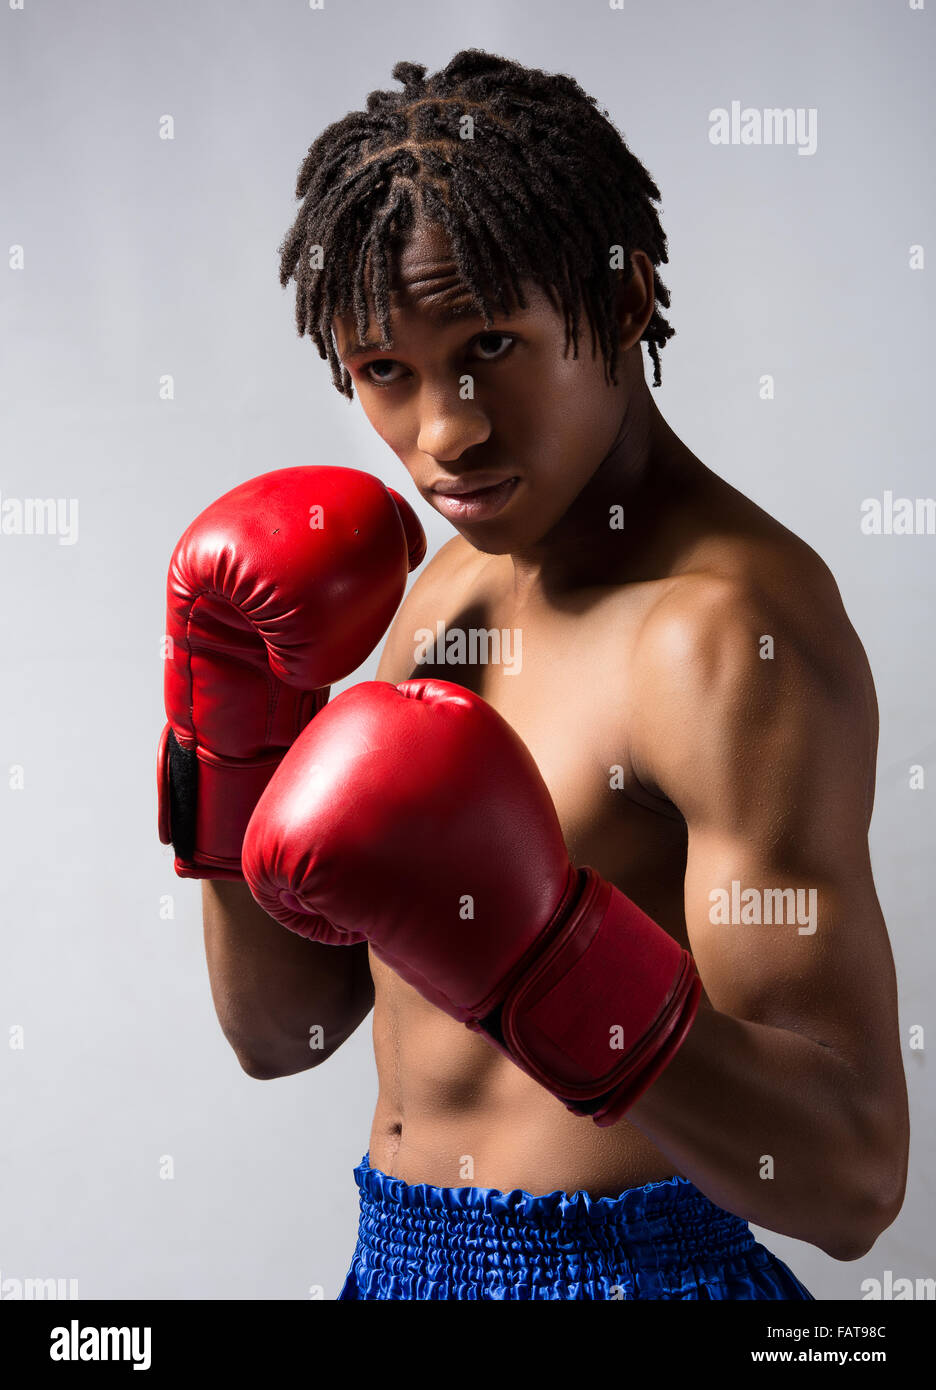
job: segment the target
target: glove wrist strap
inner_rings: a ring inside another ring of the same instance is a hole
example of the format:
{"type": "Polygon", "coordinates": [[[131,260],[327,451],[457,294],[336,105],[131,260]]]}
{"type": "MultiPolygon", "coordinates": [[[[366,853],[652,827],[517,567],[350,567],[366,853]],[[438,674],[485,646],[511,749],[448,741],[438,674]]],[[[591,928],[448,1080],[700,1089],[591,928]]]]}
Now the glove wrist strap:
{"type": "Polygon", "coordinates": [[[571,909],[541,947],[535,961],[509,989],[499,1012],[479,1025],[511,1059],[578,1115],[590,1115],[599,1127],[615,1123],[666,1067],[686,1037],[698,1007],[702,987],[691,955],[619,890],[588,868],[579,874],[580,890],[571,909]]]}

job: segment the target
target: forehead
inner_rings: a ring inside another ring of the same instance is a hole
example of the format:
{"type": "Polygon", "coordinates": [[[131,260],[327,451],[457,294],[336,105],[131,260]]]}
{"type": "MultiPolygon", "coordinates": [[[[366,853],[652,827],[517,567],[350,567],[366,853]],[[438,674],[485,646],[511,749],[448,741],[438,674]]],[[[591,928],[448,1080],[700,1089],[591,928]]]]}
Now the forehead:
{"type": "MultiPolygon", "coordinates": [[[[470,288],[460,274],[449,237],[444,227],[419,219],[403,244],[398,246],[389,263],[390,280],[388,297],[391,321],[418,316],[441,328],[451,323],[476,318],[480,324],[483,317],[473,299],[470,288]]],[[[521,311],[511,304],[512,315],[530,317],[543,312],[554,313],[548,298],[535,282],[523,281],[523,289],[528,307],[521,311]]],[[[358,341],[353,314],[349,312],[336,316],[333,320],[340,352],[351,351],[358,341]]],[[[372,300],[369,295],[368,343],[379,338],[372,300]]],[[[488,299],[493,306],[493,296],[489,290],[488,299]]]]}

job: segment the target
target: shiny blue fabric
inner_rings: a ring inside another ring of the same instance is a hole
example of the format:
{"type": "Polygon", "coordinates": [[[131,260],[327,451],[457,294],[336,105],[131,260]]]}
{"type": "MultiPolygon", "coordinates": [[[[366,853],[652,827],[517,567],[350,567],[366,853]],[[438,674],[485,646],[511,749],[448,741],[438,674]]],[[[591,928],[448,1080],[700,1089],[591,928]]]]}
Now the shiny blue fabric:
{"type": "Polygon", "coordinates": [[[518,1189],[507,1193],[485,1188],[441,1188],[425,1184],[410,1185],[371,1167],[367,1153],[353,1173],[361,1195],[358,1243],[338,1301],[413,1300],[812,1300],[812,1296],[779,1258],[756,1241],[747,1223],[717,1206],[687,1180],[676,1176],[626,1190],[616,1197],[593,1198],[584,1190],[535,1196],[518,1189]]]}

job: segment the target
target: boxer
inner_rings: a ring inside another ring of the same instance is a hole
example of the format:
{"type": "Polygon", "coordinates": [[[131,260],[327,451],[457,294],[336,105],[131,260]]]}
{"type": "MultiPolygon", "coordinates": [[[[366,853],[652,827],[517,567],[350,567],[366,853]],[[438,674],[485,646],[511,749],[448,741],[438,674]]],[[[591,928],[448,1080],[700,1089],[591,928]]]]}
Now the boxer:
{"type": "Polygon", "coordinates": [[[393,69],[404,90],[378,92],[315,141],[298,175],[301,209],[282,247],[281,282],[296,281],[296,320],[401,464],[421,498],[457,533],[432,556],[397,612],[374,681],[352,687],[302,725],[254,801],[240,863],[250,883],[204,874],[205,939],[218,1018],[245,1071],[264,1079],[324,1064],[372,1010],[379,1092],[367,1151],[355,1171],[361,1206],[358,1242],[340,1299],[810,1299],[791,1269],[755,1239],[748,1223],[810,1242],[840,1261],[861,1257],[900,1210],[906,1179],[908,1128],[893,962],[868,858],[878,722],[869,666],[829,570],[807,545],[707,467],[666,424],[643,377],[642,341],[660,382],[660,352],[671,336],[656,185],[603,112],[572,80],[467,49],[436,74],[406,62],[393,69]],[[506,635],[523,660],[497,660],[490,634],[506,635]]]}

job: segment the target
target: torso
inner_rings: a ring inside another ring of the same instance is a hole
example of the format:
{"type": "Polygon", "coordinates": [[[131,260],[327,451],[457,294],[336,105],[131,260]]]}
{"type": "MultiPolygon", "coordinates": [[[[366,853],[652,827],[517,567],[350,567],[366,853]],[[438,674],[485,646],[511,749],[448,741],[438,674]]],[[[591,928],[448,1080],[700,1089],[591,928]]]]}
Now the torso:
{"type": "MultiPolygon", "coordinates": [[[[837,623],[837,591],[824,565],[810,548],[711,473],[671,522],[672,553],[660,570],[666,577],[577,591],[573,601],[548,604],[541,596],[517,610],[510,557],[486,557],[459,539],[448,549],[413,628],[443,620],[447,628],[522,628],[522,669],[516,675],[497,665],[412,665],[405,676],[434,677],[463,685],[482,696],[508,721],[529,747],[553,799],[571,859],[610,880],[683,945],[689,947],[683,903],[688,828],[678,810],[648,783],[632,731],[639,702],[654,698],[642,685],[637,654],[642,625],[675,585],[704,583],[706,576],[755,583],[778,604],[815,614],[815,641],[822,642],[837,623]]],[[[409,1183],[525,1190],[533,1194],[582,1189],[599,1198],[681,1171],[627,1118],[606,1129],[575,1115],[483,1040],[427,1002],[370,952],[375,992],[373,1034],[380,1089],[370,1139],[370,1164],[409,1183]]]]}
{"type": "MultiPolygon", "coordinates": [[[[502,665],[414,665],[412,677],[436,677],[469,687],[502,714],[528,745],[552,796],[573,863],[590,866],[624,890],[675,937],[688,945],[682,909],[687,829],[677,812],[643,790],[631,769],[627,734],[629,705],[636,695],[628,680],[628,652],[648,608],[658,597],[659,583],[589,593],[572,613],[525,609],[517,615],[504,595],[504,561],[471,553],[444,613],[445,628],[522,628],[522,669],[511,675],[502,665]]],[[[582,1188],[599,1197],[674,1174],[673,1163],[627,1120],[605,1130],[577,1116],[482,1040],[432,1006],[370,953],[375,992],[373,1032],[380,1087],[370,1142],[371,1165],[408,1182],[452,1187],[470,1185],[541,1193],[582,1188]]]]}

